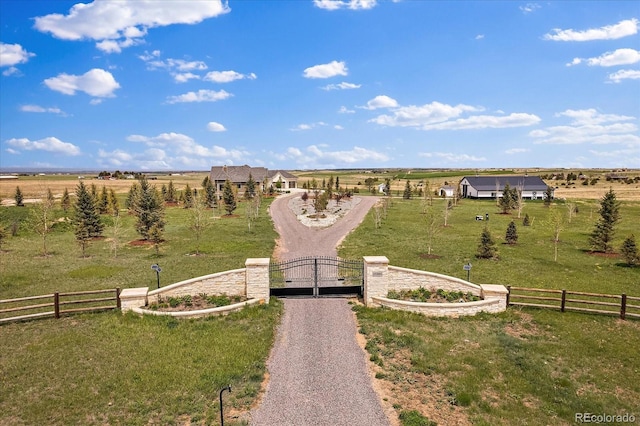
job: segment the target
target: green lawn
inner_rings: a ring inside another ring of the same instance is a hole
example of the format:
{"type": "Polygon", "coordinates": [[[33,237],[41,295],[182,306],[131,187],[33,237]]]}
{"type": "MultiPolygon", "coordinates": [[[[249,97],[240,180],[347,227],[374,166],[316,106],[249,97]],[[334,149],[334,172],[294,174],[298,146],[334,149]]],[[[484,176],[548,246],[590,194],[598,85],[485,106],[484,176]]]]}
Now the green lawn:
{"type": "MultiPolygon", "coordinates": [[[[159,317],[124,316],[119,312],[91,314],[0,325],[0,425],[125,424],[129,425],[166,424],[217,424],[219,418],[218,391],[230,383],[234,391],[225,395],[226,424],[239,424],[231,416],[247,411],[257,396],[266,370],[265,362],[272,345],[282,306],[275,298],[271,304],[249,308],[229,316],[195,320],[177,320],[159,317]]],[[[148,286],[156,288],[156,274],[149,267],[156,262],[162,266],[161,282],[163,286],[185,279],[244,266],[247,257],[271,257],[277,235],[266,212],[271,200],[263,200],[259,218],[249,232],[242,202],[235,217],[213,219],[200,244],[201,256],[194,256],[196,249],[193,232],[189,228],[189,209],[167,208],[165,240],[157,257],[152,247],[129,245],[138,238],[133,228],[134,218],[125,214],[116,258],[110,240],[112,219],[104,215],[105,239],[91,242],[88,258],[82,258],[69,225],[57,224],[46,240],[52,255],[42,257],[40,237],[30,230],[27,220],[29,207],[0,207],[0,222],[9,226],[15,220],[21,221],[17,235],[8,237],[0,254],[0,299],[45,294],[52,292],[148,286]]]]}
{"type": "MultiPolygon", "coordinates": [[[[500,425],[574,424],[574,413],[635,414],[636,424],[640,423],[640,320],[622,321],[614,317],[531,309],[512,308],[500,315],[482,315],[459,319],[436,319],[392,310],[355,307],[371,359],[379,366],[377,377],[385,381],[394,394],[389,398],[398,411],[440,422],[448,422],[456,412],[475,425],[500,425]]],[[[540,202],[528,202],[524,210],[533,220],[533,226],[524,227],[516,214],[502,216],[493,201],[465,200],[451,211],[446,228],[441,228],[433,246],[433,252],[441,258],[424,260],[420,255],[426,252],[424,217],[419,200],[404,201],[395,199],[380,229],[375,228],[372,215],[345,240],[339,252],[341,256],[386,255],[392,265],[433,271],[467,279],[463,264],[472,262],[472,282],[619,294],[640,295],[640,268],[627,268],[621,257],[603,257],[589,253],[588,237],[597,218],[598,202],[578,202],[579,212],[561,233],[558,261],[554,263],[552,233],[546,222],[550,210],[540,202]],[[500,260],[477,260],[475,254],[481,231],[487,224],[498,244],[500,260]],[[516,246],[502,245],[508,223],[516,220],[519,239],[516,246]],[[490,221],[475,222],[475,214],[490,214],[490,221]]],[[[640,203],[622,203],[621,220],[617,226],[616,247],[630,234],[639,235],[640,203]]],[[[552,207],[567,212],[564,204],[552,207]]],[[[434,202],[444,210],[444,200],[434,202]]],[[[402,420],[407,425],[420,423],[402,420]]]]}

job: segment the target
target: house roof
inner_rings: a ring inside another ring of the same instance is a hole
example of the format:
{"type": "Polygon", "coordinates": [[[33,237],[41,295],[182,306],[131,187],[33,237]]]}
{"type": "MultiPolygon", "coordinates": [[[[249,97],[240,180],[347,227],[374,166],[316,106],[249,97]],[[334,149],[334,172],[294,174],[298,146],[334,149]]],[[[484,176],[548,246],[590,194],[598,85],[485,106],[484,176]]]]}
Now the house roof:
{"type": "Polygon", "coordinates": [[[468,176],[464,177],[472,187],[479,191],[496,191],[496,187],[498,184],[498,191],[502,191],[507,183],[513,188],[523,184],[523,190],[530,191],[545,191],[548,186],[539,176],[526,176],[520,175],[518,176],[468,176]]]}
{"type": "Polygon", "coordinates": [[[211,175],[210,179],[213,181],[224,181],[228,180],[235,183],[248,182],[250,173],[254,181],[260,182],[268,175],[268,170],[263,167],[251,167],[247,165],[241,166],[215,166],[211,168],[211,175]]]}
{"type": "Polygon", "coordinates": [[[286,171],[282,170],[270,170],[269,169],[267,177],[272,178],[279,173],[282,177],[289,179],[297,179],[297,176],[294,175],[286,171]]]}

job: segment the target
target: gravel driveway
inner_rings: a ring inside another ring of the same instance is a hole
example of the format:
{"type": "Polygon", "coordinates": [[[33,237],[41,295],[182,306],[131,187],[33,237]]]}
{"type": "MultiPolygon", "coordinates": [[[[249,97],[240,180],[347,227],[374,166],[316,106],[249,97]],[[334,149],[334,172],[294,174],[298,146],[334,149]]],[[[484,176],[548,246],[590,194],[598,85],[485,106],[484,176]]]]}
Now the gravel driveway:
{"type": "MultiPolygon", "coordinates": [[[[260,406],[252,412],[251,425],[282,425],[286,426],[323,425],[383,426],[390,424],[384,412],[378,396],[373,389],[367,366],[366,355],[356,341],[357,330],[354,316],[347,299],[341,298],[284,299],[285,311],[268,364],[270,379],[260,406]]],[[[362,201],[331,227],[320,229],[309,228],[301,224],[287,205],[289,198],[296,195],[276,199],[271,206],[271,214],[280,236],[279,244],[276,255],[281,261],[302,256],[335,256],[337,246],[347,234],[359,224],[377,199],[373,197],[362,197],[362,201]]]]}

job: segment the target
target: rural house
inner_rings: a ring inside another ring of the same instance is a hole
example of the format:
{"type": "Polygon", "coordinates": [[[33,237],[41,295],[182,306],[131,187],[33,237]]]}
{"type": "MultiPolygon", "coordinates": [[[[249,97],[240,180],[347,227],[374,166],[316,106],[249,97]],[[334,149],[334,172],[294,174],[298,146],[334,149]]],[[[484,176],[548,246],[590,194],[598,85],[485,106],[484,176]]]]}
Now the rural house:
{"type": "Polygon", "coordinates": [[[297,177],[288,172],[280,170],[275,170],[271,171],[263,167],[251,167],[247,165],[239,166],[228,166],[215,166],[211,168],[210,179],[214,184],[219,194],[221,194],[226,180],[229,180],[237,189],[239,193],[243,193],[250,175],[256,183],[256,188],[260,188],[263,192],[272,186],[276,189],[288,190],[297,187],[297,177]]]}
{"type": "Polygon", "coordinates": [[[543,199],[548,186],[539,176],[467,176],[462,179],[460,183],[460,191],[462,198],[492,198],[501,197],[504,189],[507,184],[513,188],[521,188],[523,198],[532,200],[543,199]]]}

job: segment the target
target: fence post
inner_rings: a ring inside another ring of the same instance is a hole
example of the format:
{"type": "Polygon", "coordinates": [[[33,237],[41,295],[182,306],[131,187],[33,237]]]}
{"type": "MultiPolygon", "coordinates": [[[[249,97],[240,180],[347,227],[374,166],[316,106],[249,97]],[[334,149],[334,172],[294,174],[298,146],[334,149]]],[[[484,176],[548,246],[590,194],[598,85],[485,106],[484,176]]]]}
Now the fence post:
{"type": "Polygon", "coordinates": [[[510,305],[510,298],[511,286],[507,286],[506,305],[507,309],[510,305]]]}
{"type": "Polygon", "coordinates": [[[54,316],[56,319],[60,318],[59,301],[59,294],[60,293],[56,292],[54,294],[54,316]]]}
{"type": "Polygon", "coordinates": [[[626,294],[622,294],[621,300],[621,304],[620,317],[621,319],[625,320],[626,312],[626,306],[627,296],[626,294]]]}
{"type": "Polygon", "coordinates": [[[120,310],[121,309],[120,292],[120,288],[116,288],[116,309],[120,310]]]}
{"type": "Polygon", "coordinates": [[[562,290],[561,303],[561,312],[565,312],[566,296],[566,290],[564,289],[562,290]]]}

